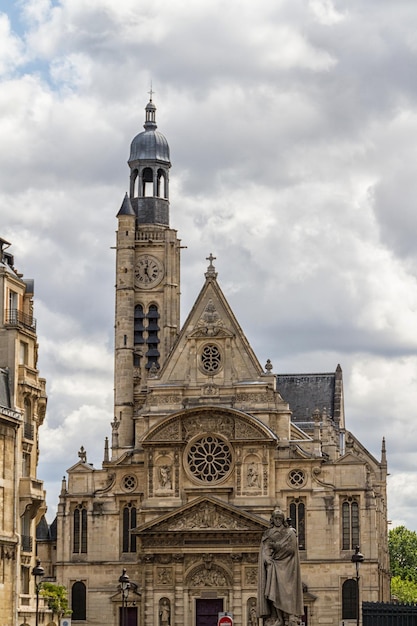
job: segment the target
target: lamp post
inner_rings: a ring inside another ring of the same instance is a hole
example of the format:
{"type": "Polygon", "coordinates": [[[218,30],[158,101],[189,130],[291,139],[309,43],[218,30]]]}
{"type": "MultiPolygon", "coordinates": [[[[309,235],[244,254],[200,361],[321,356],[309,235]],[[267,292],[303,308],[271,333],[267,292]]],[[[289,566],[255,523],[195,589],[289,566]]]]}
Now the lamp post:
{"type": "Polygon", "coordinates": [[[35,583],[36,603],[35,624],[38,626],[39,620],[39,592],[41,583],[41,579],[42,579],[45,573],[41,563],[40,559],[37,559],[36,564],[32,571],[32,575],[34,576],[35,583]]]}
{"type": "Polygon", "coordinates": [[[129,577],[126,572],[126,569],[123,569],[122,574],[119,578],[122,600],[121,624],[121,626],[126,626],[125,619],[128,594],[129,594],[130,584],[129,577]]]}
{"type": "Polygon", "coordinates": [[[359,626],[360,620],[360,609],[359,586],[359,569],[360,565],[364,560],[364,556],[359,550],[359,546],[356,546],[355,551],[351,558],[351,562],[355,563],[356,571],[356,586],[357,594],[356,598],[357,602],[357,626],[359,626]]]}

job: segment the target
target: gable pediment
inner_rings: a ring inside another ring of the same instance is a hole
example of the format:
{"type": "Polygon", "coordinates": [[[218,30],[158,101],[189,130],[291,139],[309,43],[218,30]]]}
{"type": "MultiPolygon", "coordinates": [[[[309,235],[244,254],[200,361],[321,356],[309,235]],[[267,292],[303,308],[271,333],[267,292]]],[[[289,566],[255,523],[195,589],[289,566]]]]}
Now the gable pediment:
{"type": "Polygon", "coordinates": [[[74,473],[92,473],[94,470],[94,466],[83,461],[79,461],[68,469],[67,470],[67,474],[74,473]]]}
{"type": "Polygon", "coordinates": [[[162,385],[176,385],[186,381],[188,386],[201,386],[207,381],[218,385],[236,383],[240,381],[260,381],[264,375],[263,370],[218,284],[214,277],[206,281],[183,327],[176,343],[161,371],[158,379],[162,385]],[[205,357],[204,349],[210,349],[213,353],[205,357]],[[235,358],[230,358],[232,351],[235,358]]]}
{"type": "Polygon", "coordinates": [[[237,508],[212,497],[200,497],[175,511],[160,517],[137,528],[135,532],[140,535],[159,534],[176,534],[195,535],[211,533],[262,533],[269,524],[265,520],[249,514],[237,508]]]}

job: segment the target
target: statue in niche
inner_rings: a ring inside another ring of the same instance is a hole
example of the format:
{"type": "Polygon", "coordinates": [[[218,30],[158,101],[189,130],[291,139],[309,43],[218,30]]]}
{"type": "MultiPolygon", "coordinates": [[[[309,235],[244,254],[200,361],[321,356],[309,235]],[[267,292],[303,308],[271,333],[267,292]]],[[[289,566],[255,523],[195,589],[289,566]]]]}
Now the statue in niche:
{"type": "Polygon", "coordinates": [[[170,603],[168,599],[163,597],[160,601],[159,608],[159,620],[160,626],[168,626],[170,623],[170,603]]]}
{"type": "Polygon", "coordinates": [[[248,607],[248,626],[258,626],[258,619],[256,605],[256,601],[253,597],[249,600],[248,607]]]}
{"type": "Polygon", "coordinates": [[[258,592],[258,617],[263,618],[263,626],[292,626],[300,623],[300,618],[303,614],[303,595],[301,579],[298,546],[295,530],[288,525],[284,514],[279,508],[275,508],[272,514],[269,528],[264,532],[261,543],[259,555],[258,592]]]}
{"type": "Polygon", "coordinates": [[[259,488],[260,484],[259,483],[259,474],[257,466],[257,464],[253,462],[248,466],[247,471],[247,486],[250,488],[259,488]]]}
{"type": "Polygon", "coordinates": [[[159,479],[159,483],[160,487],[167,490],[171,490],[172,488],[171,473],[171,466],[167,465],[164,465],[159,467],[158,475],[159,479]]]}

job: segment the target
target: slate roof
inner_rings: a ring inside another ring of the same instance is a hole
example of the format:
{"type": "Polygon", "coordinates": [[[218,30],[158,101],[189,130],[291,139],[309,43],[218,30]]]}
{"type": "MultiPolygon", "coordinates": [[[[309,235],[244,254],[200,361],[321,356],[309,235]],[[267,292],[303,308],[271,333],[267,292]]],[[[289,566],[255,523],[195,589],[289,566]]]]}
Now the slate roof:
{"type": "Polygon", "coordinates": [[[55,541],[57,538],[57,519],[56,517],[50,526],[45,517],[46,516],[42,516],[36,528],[36,537],[37,541],[55,541]]]}
{"type": "Polygon", "coordinates": [[[280,374],[276,375],[277,385],[277,389],[285,401],[288,402],[292,415],[292,421],[305,430],[310,430],[313,426],[312,414],[317,408],[322,412],[324,408],[337,425],[338,424],[343,410],[342,403],[342,394],[337,389],[338,380],[341,382],[342,373],[339,365],[335,373],[326,373],[286,374],[280,374]]]}

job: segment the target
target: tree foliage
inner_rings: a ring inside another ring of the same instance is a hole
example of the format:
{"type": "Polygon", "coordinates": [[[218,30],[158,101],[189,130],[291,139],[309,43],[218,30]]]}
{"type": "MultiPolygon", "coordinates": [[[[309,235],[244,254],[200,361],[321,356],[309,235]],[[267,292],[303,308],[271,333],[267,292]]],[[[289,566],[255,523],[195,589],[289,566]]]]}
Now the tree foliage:
{"type": "Polygon", "coordinates": [[[393,577],[398,577],[405,581],[411,581],[417,583],[417,532],[408,530],[405,526],[399,526],[389,531],[389,549],[391,573],[393,577]]]}
{"type": "Polygon", "coordinates": [[[58,615],[60,617],[72,614],[69,608],[67,590],[65,586],[49,582],[42,582],[40,590],[40,594],[45,600],[49,608],[54,615],[58,615]]]}
{"type": "Polygon", "coordinates": [[[403,603],[417,603],[417,583],[409,580],[405,580],[398,576],[396,576],[391,578],[391,592],[392,598],[397,600],[403,603]]]}

